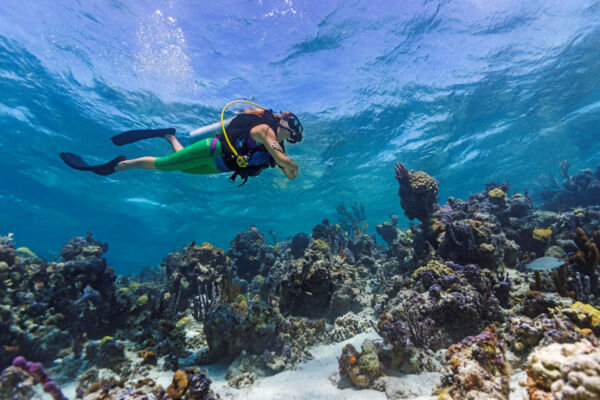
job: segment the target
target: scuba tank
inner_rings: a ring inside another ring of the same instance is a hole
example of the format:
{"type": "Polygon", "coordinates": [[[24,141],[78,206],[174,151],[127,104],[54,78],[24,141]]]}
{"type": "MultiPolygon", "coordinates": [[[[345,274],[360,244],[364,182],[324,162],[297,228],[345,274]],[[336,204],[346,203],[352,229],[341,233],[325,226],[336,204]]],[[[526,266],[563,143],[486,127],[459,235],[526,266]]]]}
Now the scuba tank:
{"type": "MultiPolygon", "coordinates": [[[[220,121],[209,125],[202,127],[196,129],[190,132],[190,136],[193,142],[206,138],[213,137],[220,133],[222,129],[220,121]]],[[[234,118],[230,118],[223,121],[225,129],[234,118]]]]}

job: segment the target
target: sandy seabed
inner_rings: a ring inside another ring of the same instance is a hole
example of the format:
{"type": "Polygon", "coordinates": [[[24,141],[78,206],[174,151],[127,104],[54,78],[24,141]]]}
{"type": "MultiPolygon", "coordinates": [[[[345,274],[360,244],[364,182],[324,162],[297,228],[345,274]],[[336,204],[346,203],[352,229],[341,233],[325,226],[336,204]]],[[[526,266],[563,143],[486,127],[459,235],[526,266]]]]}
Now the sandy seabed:
{"type": "MultiPolygon", "coordinates": [[[[346,344],[351,344],[358,348],[365,339],[377,340],[381,338],[371,330],[343,342],[327,345],[318,345],[312,348],[313,359],[300,364],[293,370],[287,370],[272,376],[259,378],[252,386],[238,389],[229,386],[225,377],[227,370],[227,365],[210,365],[201,367],[208,369],[208,375],[213,382],[211,388],[225,400],[268,400],[272,399],[301,400],[385,400],[389,398],[417,400],[437,400],[437,396],[431,396],[433,388],[439,379],[439,373],[426,373],[385,378],[387,393],[370,389],[340,388],[336,384],[339,378],[337,358],[346,344]]],[[[525,390],[518,385],[518,381],[526,376],[523,371],[518,371],[512,376],[511,383],[512,392],[509,400],[521,400],[525,398],[525,390]]],[[[148,376],[164,387],[171,383],[173,372],[155,368],[150,370],[148,376]]],[[[76,382],[63,386],[63,393],[70,399],[75,399],[76,382]]],[[[43,399],[51,399],[44,394],[43,399]]]]}

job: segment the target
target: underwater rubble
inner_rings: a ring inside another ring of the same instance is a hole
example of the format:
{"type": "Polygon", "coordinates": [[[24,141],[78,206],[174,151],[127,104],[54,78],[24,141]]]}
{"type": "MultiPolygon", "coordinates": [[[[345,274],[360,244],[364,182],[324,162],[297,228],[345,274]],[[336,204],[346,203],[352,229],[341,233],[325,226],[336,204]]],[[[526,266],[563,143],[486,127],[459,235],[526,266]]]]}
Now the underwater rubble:
{"type": "Polygon", "coordinates": [[[335,386],[377,390],[392,398],[410,398],[396,386],[406,377],[434,373],[437,379],[429,394],[436,399],[508,399],[515,389],[510,378],[523,372],[522,388],[528,399],[600,399],[600,352],[600,289],[598,279],[600,256],[600,203],[596,197],[596,175],[586,170],[564,179],[569,199],[554,190],[553,206],[535,207],[527,191],[511,194],[507,183],[487,183],[484,190],[464,200],[450,197],[443,205],[438,202],[439,181],[422,171],[411,171],[398,162],[395,167],[401,207],[408,219],[418,221],[403,229],[394,214],[374,227],[383,242],[367,232],[365,209],[360,203],[337,206],[339,224],[324,220],[307,232],[270,244],[254,225],[237,235],[227,250],[193,242],[167,255],[160,266],[142,269],[138,276],[118,276],[103,257],[109,246],[88,236],[73,238],[62,247],[60,260],[45,261],[25,247],[17,247],[11,234],[0,237],[0,398],[27,399],[40,397],[42,391],[57,400],[66,398],[61,386],[76,383],[76,399],[217,399],[208,371],[201,367],[217,363],[228,366],[225,378],[230,388],[243,388],[309,360],[313,346],[339,343],[373,328],[379,339],[366,339],[361,346],[345,345],[339,353],[335,386]],[[169,377],[168,382],[156,380],[158,372],[169,377]]]}

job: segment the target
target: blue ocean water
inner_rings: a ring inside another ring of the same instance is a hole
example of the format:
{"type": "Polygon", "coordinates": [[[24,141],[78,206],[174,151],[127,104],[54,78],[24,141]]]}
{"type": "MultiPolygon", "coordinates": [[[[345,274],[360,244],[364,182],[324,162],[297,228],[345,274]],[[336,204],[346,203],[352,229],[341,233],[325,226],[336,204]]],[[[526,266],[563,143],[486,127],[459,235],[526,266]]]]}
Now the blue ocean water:
{"type": "Polygon", "coordinates": [[[6,0],[0,3],[0,170],[0,226],[4,233],[13,232],[18,243],[51,260],[69,238],[92,231],[96,239],[110,243],[106,259],[120,273],[136,271],[143,265],[157,265],[165,255],[191,241],[208,242],[226,249],[236,234],[254,223],[264,233],[272,232],[279,240],[310,229],[326,217],[335,223],[337,203],[363,202],[370,227],[394,214],[402,215],[393,170],[394,161],[401,161],[410,169],[426,171],[440,181],[440,201],[449,196],[464,197],[483,189],[485,181],[508,181],[513,192],[527,188],[534,195],[540,174],[558,174],[558,161],[568,159],[574,170],[596,167],[600,160],[598,133],[600,98],[600,1],[528,1],[370,1],[229,0],[216,2],[114,0],[45,2],[6,0]],[[116,149],[108,138],[119,132],[134,128],[175,127],[186,145],[188,131],[216,121],[224,104],[234,99],[247,99],[276,110],[290,110],[298,114],[305,127],[305,141],[288,147],[289,155],[301,166],[299,178],[289,182],[278,170],[268,170],[239,189],[227,181],[227,175],[203,176],[135,170],[104,177],[68,169],[56,155],[63,150],[78,153],[91,162],[103,162],[121,153],[131,157],[168,154],[169,144],[157,138],[116,149]]]}

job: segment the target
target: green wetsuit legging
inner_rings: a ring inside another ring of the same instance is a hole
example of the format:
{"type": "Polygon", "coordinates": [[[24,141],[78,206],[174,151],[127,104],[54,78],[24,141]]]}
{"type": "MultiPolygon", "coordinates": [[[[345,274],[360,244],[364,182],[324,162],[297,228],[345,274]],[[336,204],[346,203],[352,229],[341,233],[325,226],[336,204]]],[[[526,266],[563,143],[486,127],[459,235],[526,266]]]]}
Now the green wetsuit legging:
{"type": "Polygon", "coordinates": [[[220,141],[216,140],[216,144],[212,147],[213,138],[207,138],[194,143],[186,147],[179,151],[163,157],[156,158],[155,163],[155,169],[168,172],[173,171],[180,171],[193,174],[215,174],[225,172],[217,167],[215,158],[221,158],[221,145],[220,141]]]}

